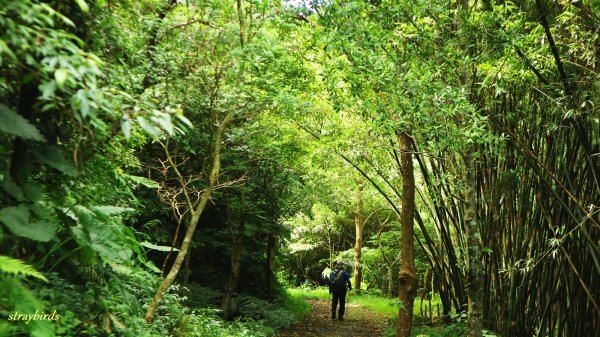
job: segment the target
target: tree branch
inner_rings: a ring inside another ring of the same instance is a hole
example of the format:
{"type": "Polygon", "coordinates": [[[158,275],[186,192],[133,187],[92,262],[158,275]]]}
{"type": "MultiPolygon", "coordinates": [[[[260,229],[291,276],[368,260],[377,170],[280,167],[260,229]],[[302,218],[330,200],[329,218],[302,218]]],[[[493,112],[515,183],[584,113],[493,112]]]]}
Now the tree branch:
{"type": "Polygon", "coordinates": [[[571,84],[567,77],[566,73],[553,37],[551,33],[549,25],[546,16],[546,12],[541,0],[536,0],[536,4],[538,9],[540,13],[540,20],[545,32],[549,45],[557,66],[565,92],[569,95],[573,94],[573,89],[571,84]]]}
{"type": "Polygon", "coordinates": [[[532,71],[541,82],[547,85],[549,85],[549,83],[543,76],[533,65],[529,60],[526,55],[524,55],[520,49],[516,47],[515,48],[515,49],[517,53],[522,59],[527,67],[532,71]]]}
{"type": "Polygon", "coordinates": [[[197,23],[203,25],[216,29],[220,31],[224,31],[225,30],[221,28],[217,26],[216,26],[210,22],[202,19],[195,19],[193,20],[189,20],[186,22],[181,23],[174,26],[168,29],[167,32],[169,32],[179,28],[183,28],[197,23]]]}

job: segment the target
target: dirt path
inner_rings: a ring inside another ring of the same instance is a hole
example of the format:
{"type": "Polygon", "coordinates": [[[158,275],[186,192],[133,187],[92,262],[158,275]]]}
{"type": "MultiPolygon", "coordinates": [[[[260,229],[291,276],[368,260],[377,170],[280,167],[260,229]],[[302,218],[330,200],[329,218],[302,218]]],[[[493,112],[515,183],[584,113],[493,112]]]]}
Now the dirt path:
{"type": "Polygon", "coordinates": [[[346,303],[346,313],[343,321],[331,320],[331,306],[330,301],[322,300],[306,300],[311,304],[312,308],[305,320],[301,323],[280,332],[279,337],[380,337],[387,324],[387,316],[370,311],[353,303],[346,303]]]}

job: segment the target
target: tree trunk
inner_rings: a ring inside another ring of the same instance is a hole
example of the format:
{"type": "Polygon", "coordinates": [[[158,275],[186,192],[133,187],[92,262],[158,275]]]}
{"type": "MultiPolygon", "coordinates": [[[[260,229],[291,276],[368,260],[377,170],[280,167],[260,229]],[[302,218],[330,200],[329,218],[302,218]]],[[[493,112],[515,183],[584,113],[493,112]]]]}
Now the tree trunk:
{"type": "Polygon", "coordinates": [[[389,265],[388,268],[388,279],[387,292],[386,296],[389,298],[393,297],[393,280],[394,282],[393,273],[393,266],[389,265]]]}
{"type": "MultiPolygon", "coordinates": [[[[189,249],[193,235],[198,224],[199,219],[203,212],[210,198],[212,190],[216,184],[221,165],[221,145],[223,134],[227,126],[233,119],[233,115],[228,115],[218,127],[216,131],[214,147],[212,168],[208,180],[206,188],[195,208],[191,213],[190,222],[180,249],[167,277],[163,281],[154,296],[152,301],[149,306],[144,317],[148,323],[152,323],[154,315],[162,298],[174,281],[180,269],[189,249]]],[[[186,188],[182,182],[182,189],[186,188]]]]}
{"type": "Polygon", "coordinates": [[[245,42],[245,23],[243,11],[243,7],[242,0],[237,0],[236,5],[237,3],[237,10],[240,29],[239,32],[240,43],[242,48],[244,48],[245,42]]]}
{"type": "Polygon", "coordinates": [[[225,287],[221,304],[221,309],[223,312],[223,317],[225,320],[229,320],[234,316],[232,301],[234,293],[237,289],[240,271],[243,246],[244,231],[247,219],[246,212],[244,191],[242,193],[241,197],[240,220],[238,231],[234,238],[233,242],[230,263],[230,272],[228,280],[225,287]]]}
{"type": "MultiPolygon", "coordinates": [[[[14,182],[21,183],[25,177],[21,177],[21,175],[26,175],[23,169],[26,165],[28,154],[28,143],[20,137],[16,137],[13,143],[13,149],[9,168],[10,176],[14,182]]],[[[33,80],[31,83],[24,84],[21,86],[17,109],[17,113],[30,122],[34,119],[33,112],[35,103],[39,95],[39,91],[37,87],[37,81],[33,80]]]]}
{"type": "Polygon", "coordinates": [[[393,268],[394,264],[398,261],[398,259],[392,262],[388,255],[386,254],[385,249],[381,241],[381,234],[384,228],[385,227],[381,226],[377,236],[378,244],[380,250],[382,254],[383,258],[387,265],[387,280],[388,280],[386,296],[389,298],[393,297],[393,284],[394,280],[393,275],[393,268]]]}
{"type": "Polygon", "coordinates": [[[273,276],[275,268],[275,257],[277,245],[277,239],[274,234],[270,233],[268,236],[267,247],[267,255],[266,278],[266,284],[268,291],[268,296],[270,300],[273,296],[273,276]]]}
{"type": "Polygon", "coordinates": [[[332,227],[327,223],[328,228],[327,232],[328,234],[327,235],[329,254],[329,259],[330,265],[329,263],[329,268],[332,269],[334,268],[334,263],[333,258],[334,254],[332,240],[331,235],[332,227]]]}
{"type": "Polygon", "coordinates": [[[480,247],[479,248],[480,235],[477,222],[477,196],[475,163],[469,154],[464,156],[465,160],[466,174],[466,191],[465,199],[467,203],[465,222],[465,227],[468,247],[467,260],[468,310],[468,320],[467,324],[468,330],[467,337],[482,337],[482,305],[481,300],[482,278],[482,271],[480,247]]]}
{"type": "Polygon", "coordinates": [[[224,290],[223,297],[221,303],[221,309],[223,312],[223,318],[226,320],[231,320],[235,313],[235,306],[233,303],[233,297],[237,289],[241,264],[241,259],[243,248],[243,229],[240,229],[241,231],[234,240],[233,245],[230,262],[230,274],[224,290]]]}
{"type": "Polygon", "coordinates": [[[357,180],[357,205],[355,213],[355,242],[354,265],[354,286],[357,291],[360,291],[362,274],[361,261],[361,256],[363,237],[363,228],[364,224],[362,218],[363,201],[364,177],[360,174],[357,180]]]}
{"type": "Polygon", "coordinates": [[[396,337],[410,337],[413,314],[414,299],[416,294],[416,279],[414,263],[414,238],[413,228],[415,204],[414,197],[415,193],[414,170],[412,156],[412,140],[408,132],[404,132],[399,135],[399,140],[401,153],[402,175],[402,210],[401,221],[402,231],[401,254],[401,264],[399,276],[399,299],[402,305],[399,310],[396,328],[396,337]]]}
{"type": "Polygon", "coordinates": [[[189,282],[189,278],[191,273],[190,264],[190,256],[191,250],[188,250],[188,252],[185,259],[184,260],[184,267],[183,284],[184,286],[188,286],[189,282]]]}

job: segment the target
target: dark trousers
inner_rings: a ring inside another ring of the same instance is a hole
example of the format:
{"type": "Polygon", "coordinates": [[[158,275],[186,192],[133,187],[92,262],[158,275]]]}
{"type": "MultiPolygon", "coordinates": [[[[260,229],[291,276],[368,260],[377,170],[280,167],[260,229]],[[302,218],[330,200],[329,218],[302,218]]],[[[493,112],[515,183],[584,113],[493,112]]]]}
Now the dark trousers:
{"type": "Polygon", "coordinates": [[[332,294],[333,295],[332,302],[332,317],[335,317],[336,312],[336,308],[338,304],[338,300],[339,301],[339,305],[338,318],[342,318],[344,316],[345,310],[345,303],[346,291],[333,291],[332,294]]]}

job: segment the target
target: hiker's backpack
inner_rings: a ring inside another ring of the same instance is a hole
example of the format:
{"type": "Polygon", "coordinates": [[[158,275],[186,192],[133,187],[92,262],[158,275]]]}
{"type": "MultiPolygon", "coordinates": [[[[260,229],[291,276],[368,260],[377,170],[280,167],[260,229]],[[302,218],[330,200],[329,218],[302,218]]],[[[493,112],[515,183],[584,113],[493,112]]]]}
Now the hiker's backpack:
{"type": "Polygon", "coordinates": [[[341,269],[335,269],[330,279],[330,283],[332,291],[342,291],[346,290],[346,282],[344,279],[343,275],[344,271],[341,269]]]}

